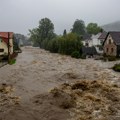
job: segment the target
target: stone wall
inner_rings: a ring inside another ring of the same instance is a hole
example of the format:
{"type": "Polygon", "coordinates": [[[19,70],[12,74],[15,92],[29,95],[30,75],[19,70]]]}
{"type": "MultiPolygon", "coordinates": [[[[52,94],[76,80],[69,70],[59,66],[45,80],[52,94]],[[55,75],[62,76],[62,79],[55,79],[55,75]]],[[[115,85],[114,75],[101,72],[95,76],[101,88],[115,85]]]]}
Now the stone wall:
{"type": "Polygon", "coordinates": [[[104,44],[104,52],[106,55],[115,56],[117,55],[117,47],[114,42],[114,41],[111,36],[112,35],[108,35],[108,36],[104,44]]]}

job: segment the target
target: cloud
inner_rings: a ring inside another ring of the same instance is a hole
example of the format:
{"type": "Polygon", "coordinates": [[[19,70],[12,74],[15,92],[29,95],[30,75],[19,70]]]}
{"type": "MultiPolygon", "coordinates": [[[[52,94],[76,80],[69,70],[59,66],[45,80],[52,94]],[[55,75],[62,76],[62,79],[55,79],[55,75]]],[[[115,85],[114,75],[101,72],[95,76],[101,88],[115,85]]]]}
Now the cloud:
{"type": "Polygon", "coordinates": [[[114,21],[120,20],[119,12],[120,8],[119,7],[120,1],[118,0],[0,0],[1,4],[0,11],[1,16],[0,19],[0,31],[8,31],[8,30],[21,33],[27,34],[29,29],[36,27],[38,25],[38,21],[43,18],[46,17],[50,18],[53,22],[55,25],[55,29],[57,33],[62,33],[65,28],[69,30],[72,26],[72,25],[76,18],[77,19],[82,19],[84,20],[86,24],[90,22],[96,22],[101,25],[104,24],[114,21]]]}

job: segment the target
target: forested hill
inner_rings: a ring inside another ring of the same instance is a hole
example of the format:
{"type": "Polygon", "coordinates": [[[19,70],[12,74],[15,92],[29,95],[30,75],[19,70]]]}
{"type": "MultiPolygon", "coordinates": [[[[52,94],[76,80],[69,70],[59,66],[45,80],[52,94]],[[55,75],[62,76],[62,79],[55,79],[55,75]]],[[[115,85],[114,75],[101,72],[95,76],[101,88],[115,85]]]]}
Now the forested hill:
{"type": "Polygon", "coordinates": [[[120,21],[115,22],[111,23],[110,23],[102,26],[102,27],[106,32],[111,31],[120,31],[120,21]]]}

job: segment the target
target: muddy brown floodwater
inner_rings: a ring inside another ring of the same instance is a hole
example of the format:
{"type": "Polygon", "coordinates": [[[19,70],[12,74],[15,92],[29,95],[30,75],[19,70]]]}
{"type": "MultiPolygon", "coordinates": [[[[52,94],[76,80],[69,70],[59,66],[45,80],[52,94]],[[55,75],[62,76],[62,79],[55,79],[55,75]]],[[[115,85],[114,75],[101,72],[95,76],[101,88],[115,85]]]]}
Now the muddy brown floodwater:
{"type": "MultiPolygon", "coordinates": [[[[1,68],[0,69],[0,84],[4,86],[13,86],[13,91],[9,93],[11,94],[5,93],[0,93],[0,102],[2,103],[2,97],[4,98],[3,101],[6,100],[6,103],[0,105],[1,109],[0,110],[0,120],[67,120],[71,119],[70,113],[68,109],[65,109],[61,107],[59,107],[60,102],[59,100],[55,101],[54,101],[52,97],[48,95],[52,89],[64,83],[68,84],[81,80],[106,80],[119,86],[120,82],[120,74],[116,72],[112,71],[111,67],[116,63],[119,63],[120,61],[114,62],[103,62],[99,60],[88,59],[84,60],[80,59],[75,59],[68,56],[50,53],[47,51],[38,48],[28,47],[24,47],[22,53],[17,57],[17,61],[16,64],[12,65],[7,65],[1,68]],[[17,102],[13,99],[17,98],[17,102]],[[7,96],[7,98],[5,97],[3,96],[7,96]],[[15,102],[15,104],[12,103],[15,102]]],[[[73,99],[69,96],[65,95],[67,97],[63,98],[69,103],[73,99]],[[68,100],[66,99],[71,98],[68,100]]],[[[5,87],[5,91],[6,89],[8,87],[5,87]]]]}

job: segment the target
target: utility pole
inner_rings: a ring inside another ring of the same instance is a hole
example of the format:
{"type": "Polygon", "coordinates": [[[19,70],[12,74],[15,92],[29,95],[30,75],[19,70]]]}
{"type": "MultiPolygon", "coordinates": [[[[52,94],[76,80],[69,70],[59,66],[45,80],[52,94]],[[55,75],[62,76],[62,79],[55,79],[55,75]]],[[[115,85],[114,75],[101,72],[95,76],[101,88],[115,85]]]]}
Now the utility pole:
{"type": "Polygon", "coordinates": [[[10,61],[10,33],[8,31],[8,64],[10,61]]]}

